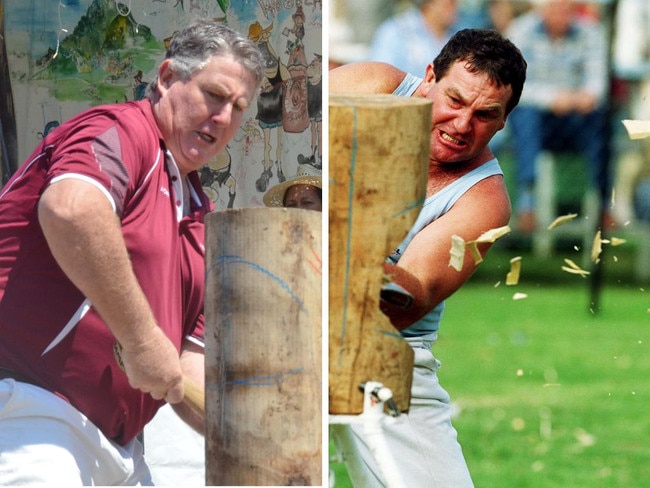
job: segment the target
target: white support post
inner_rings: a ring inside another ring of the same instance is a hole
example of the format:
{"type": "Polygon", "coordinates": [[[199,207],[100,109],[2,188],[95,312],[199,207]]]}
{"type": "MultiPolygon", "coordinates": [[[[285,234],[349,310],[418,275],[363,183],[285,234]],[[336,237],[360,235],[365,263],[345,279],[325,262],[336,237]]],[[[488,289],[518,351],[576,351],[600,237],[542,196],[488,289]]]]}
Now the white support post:
{"type": "MultiPolygon", "coordinates": [[[[383,427],[387,423],[400,421],[399,412],[392,407],[392,391],[385,387],[381,383],[369,381],[363,385],[364,395],[364,408],[361,415],[330,415],[330,430],[335,441],[337,449],[348,469],[349,474],[359,482],[360,478],[365,476],[360,455],[356,448],[354,437],[350,429],[345,426],[353,423],[363,425],[364,441],[368,446],[379,468],[386,484],[387,488],[406,488],[402,480],[393,455],[385,437],[383,427]],[[387,415],[384,411],[386,403],[390,406],[391,415],[387,415]]],[[[371,480],[365,479],[360,481],[362,486],[371,486],[371,480]]]]}

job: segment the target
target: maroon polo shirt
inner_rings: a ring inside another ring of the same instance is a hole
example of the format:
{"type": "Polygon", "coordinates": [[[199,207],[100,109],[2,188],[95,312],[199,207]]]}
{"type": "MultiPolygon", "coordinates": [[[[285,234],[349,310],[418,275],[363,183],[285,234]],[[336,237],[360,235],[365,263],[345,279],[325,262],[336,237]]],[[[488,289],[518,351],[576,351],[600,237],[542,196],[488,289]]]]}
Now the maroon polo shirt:
{"type": "Polygon", "coordinates": [[[37,204],[44,189],[58,178],[82,178],[102,188],[121,220],[123,234],[136,275],[160,326],[179,350],[183,337],[192,337],[195,342],[203,343],[202,297],[203,279],[203,217],[212,207],[202,190],[196,173],[189,175],[202,203],[194,201],[192,216],[183,219],[179,211],[182,205],[180,176],[173,160],[166,152],[148,100],[92,108],[74,117],[49,134],[0,192],[0,366],[26,374],[39,384],[63,397],[83,413],[109,437],[122,444],[135,437],[163,403],[130,387],[125,375],[116,365],[112,350],[115,339],[85,297],[67,278],[54,260],[38,223],[37,204]]]}

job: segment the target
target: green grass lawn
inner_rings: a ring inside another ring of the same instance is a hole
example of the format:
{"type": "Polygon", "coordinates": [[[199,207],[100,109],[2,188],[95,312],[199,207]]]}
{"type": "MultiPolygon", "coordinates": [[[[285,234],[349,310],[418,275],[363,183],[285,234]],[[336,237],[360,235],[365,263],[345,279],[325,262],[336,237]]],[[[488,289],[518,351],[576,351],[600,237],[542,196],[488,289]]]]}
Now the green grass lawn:
{"type": "MultiPolygon", "coordinates": [[[[520,253],[497,247],[471,281],[449,300],[434,353],[443,363],[439,375],[458,409],[455,425],[477,488],[545,488],[644,487],[650,484],[650,288],[624,278],[635,264],[624,256],[607,264],[603,285],[598,295],[600,307],[597,313],[588,310],[592,295],[589,280],[560,271],[561,255],[543,262],[524,256],[521,284],[508,287],[503,284],[510,257],[520,253]],[[515,292],[527,293],[527,299],[512,300],[515,292]]],[[[350,486],[341,463],[332,462],[338,488],[350,486]]]]}
{"type": "Polygon", "coordinates": [[[540,286],[520,287],[529,297],[523,300],[512,300],[513,290],[504,286],[489,290],[486,283],[471,285],[449,301],[443,332],[434,352],[444,364],[439,376],[459,408],[455,424],[477,487],[642,487],[650,478],[650,415],[648,411],[650,396],[650,292],[634,287],[611,287],[602,291],[600,312],[594,316],[586,307],[588,293],[584,286],[540,286]]]}

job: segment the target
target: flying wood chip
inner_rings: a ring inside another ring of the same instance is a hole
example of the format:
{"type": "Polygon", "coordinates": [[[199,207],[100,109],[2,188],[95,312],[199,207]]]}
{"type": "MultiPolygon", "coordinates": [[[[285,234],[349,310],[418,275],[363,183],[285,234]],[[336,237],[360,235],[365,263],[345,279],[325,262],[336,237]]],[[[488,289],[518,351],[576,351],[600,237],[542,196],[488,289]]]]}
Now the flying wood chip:
{"type": "Polygon", "coordinates": [[[475,240],[466,242],[462,237],[455,235],[452,236],[452,243],[450,251],[450,258],[449,265],[458,271],[461,271],[464,261],[465,249],[469,250],[470,254],[477,265],[481,263],[483,258],[478,248],[478,244],[483,243],[494,243],[497,239],[510,232],[510,227],[506,225],[501,227],[492,229],[487,231],[482,234],[475,240]]]}
{"type": "Polygon", "coordinates": [[[450,251],[450,258],[449,265],[458,271],[461,271],[463,266],[465,249],[465,241],[460,236],[454,235],[452,237],[452,243],[450,251]]]}
{"type": "Polygon", "coordinates": [[[520,256],[510,259],[510,266],[511,264],[510,270],[507,274],[506,279],[506,285],[510,285],[509,286],[518,284],[520,275],[521,266],[521,262],[522,258],[520,256]]]}
{"type": "Polygon", "coordinates": [[[466,243],[466,247],[469,251],[471,256],[476,264],[480,264],[483,260],[483,258],[478,248],[478,241],[470,241],[466,243]]]}
{"type": "Polygon", "coordinates": [[[497,239],[510,232],[511,228],[507,225],[501,227],[495,228],[487,231],[480,235],[476,240],[471,242],[484,243],[494,243],[497,239]]]}
{"type": "Polygon", "coordinates": [[[594,263],[598,263],[600,260],[600,255],[602,252],[602,244],[609,244],[612,246],[617,246],[625,243],[627,241],[621,238],[613,237],[610,239],[601,239],[601,230],[598,230],[595,235],[592,247],[591,254],[591,258],[594,263]]]}
{"type": "Polygon", "coordinates": [[[600,255],[602,252],[602,243],[604,242],[601,238],[601,232],[599,229],[596,233],[592,246],[591,254],[591,258],[594,263],[598,263],[600,260],[600,255]]]}
{"type": "Polygon", "coordinates": [[[576,213],[572,213],[566,215],[557,217],[554,221],[550,223],[546,229],[551,230],[572,220],[576,218],[579,215],[576,213]]]}
{"type": "Polygon", "coordinates": [[[483,243],[494,243],[498,239],[511,231],[510,227],[508,225],[488,230],[482,234],[475,240],[467,242],[466,244],[476,265],[480,264],[484,260],[478,248],[478,244],[483,243]]]}
{"type": "Polygon", "coordinates": [[[562,266],[562,268],[561,269],[569,273],[581,275],[584,279],[588,274],[589,276],[590,272],[582,269],[571,260],[569,259],[564,259],[564,262],[569,266],[562,266]]]}
{"type": "Polygon", "coordinates": [[[650,121],[636,120],[621,120],[624,126],[628,133],[629,138],[633,140],[645,138],[650,136],[650,121]]]}

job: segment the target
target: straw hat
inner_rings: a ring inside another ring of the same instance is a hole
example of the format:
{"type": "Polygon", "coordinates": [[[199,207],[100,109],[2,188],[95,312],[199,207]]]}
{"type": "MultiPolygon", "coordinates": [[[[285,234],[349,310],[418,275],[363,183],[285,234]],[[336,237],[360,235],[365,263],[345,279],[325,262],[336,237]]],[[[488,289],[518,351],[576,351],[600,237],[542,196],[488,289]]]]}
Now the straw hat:
{"type": "Polygon", "coordinates": [[[308,164],[298,165],[297,175],[289,179],[272,187],[264,194],[263,199],[264,204],[268,207],[284,207],[284,198],[287,190],[292,186],[299,184],[310,185],[322,189],[321,175],[321,171],[308,164]]]}

